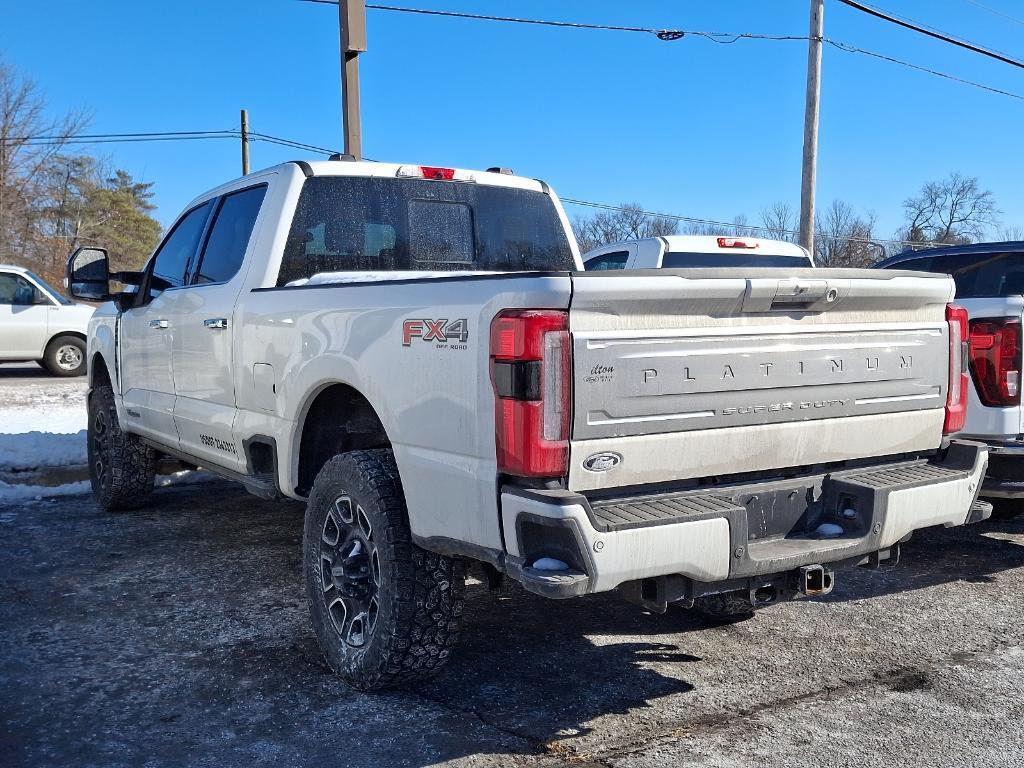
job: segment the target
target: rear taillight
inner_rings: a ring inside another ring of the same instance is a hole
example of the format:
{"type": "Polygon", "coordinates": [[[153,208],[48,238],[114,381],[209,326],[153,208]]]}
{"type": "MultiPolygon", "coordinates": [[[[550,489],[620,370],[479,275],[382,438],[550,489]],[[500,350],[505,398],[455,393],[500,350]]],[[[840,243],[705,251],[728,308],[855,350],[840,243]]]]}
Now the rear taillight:
{"type": "Polygon", "coordinates": [[[567,472],[570,401],[570,377],[568,316],[566,312],[553,310],[510,310],[501,313],[492,321],[490,339],[491,377],[495,395],[495,420],[497,463],[499,472],[523,477],[557,477],[567,472]]]}
{"type": "Polygon", "coordinates": [[[960,431],[964,426],[966,417],[967,389],[970,383],[966,371],[966,347],[968,327],[967,322],[967,311],[962,307],[950,303],[945,310],[949,333],[949,374],[943,434],[950,434],[960,431]]]}
{"type": "Polygon", "coordinates": [[[980,400],[985,406],[1006,407],[1020,405],[1020,382],[1022,350],[1022,334],[1021,323],[1018,318],[984,318],[972,320],[970,324],[970,368],[980,400]]]}

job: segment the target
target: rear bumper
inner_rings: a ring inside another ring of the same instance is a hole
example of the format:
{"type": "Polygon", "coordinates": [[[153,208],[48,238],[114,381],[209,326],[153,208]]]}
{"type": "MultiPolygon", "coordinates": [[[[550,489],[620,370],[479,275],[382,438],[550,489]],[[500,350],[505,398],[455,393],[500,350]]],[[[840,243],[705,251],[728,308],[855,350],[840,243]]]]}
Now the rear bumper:
{"type": "Polygon", "coordinates": [[[986,443],[989,450],[989,466],[983,482],[981,496],[988,498],[1024,498],[1024,441],[996,441],[991,439],[973,438],[969,439],[986,443]]]}
{"type": "Polygon", "coordinates": [[[811,564],[854,564],[891,547],[916,530],[937,525],[956,526],[986,518],[992,509],[987,505],[975,505],[988,461],[986,445],[956,439],[941,456],[928,460],[894,462],[778,481],[707,487],[684,492],[592,501],[569,491],[504,488],[501,497],[507,572],[530,590],[549,597],[565,597],[611,590],[626,582],[675,574],[705,584],[778,574],[811,564]],[[567,571],[542,571],[531,566],[540,557],[556,558],[570,565],[567,571]]]}

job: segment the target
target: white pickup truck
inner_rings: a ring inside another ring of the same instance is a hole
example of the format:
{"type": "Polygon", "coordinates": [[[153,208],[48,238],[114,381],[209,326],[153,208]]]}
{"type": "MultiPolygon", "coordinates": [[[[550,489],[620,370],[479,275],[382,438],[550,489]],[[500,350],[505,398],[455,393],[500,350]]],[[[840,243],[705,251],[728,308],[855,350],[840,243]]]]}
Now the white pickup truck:
{"type": "Polygon", "coordinates": [[[788,268],[810,268],[815,265],[808,251],[798,245],[783,241],[745,237],[687,235],[668,235],[622,241],[604,245],[587,252],[582,258],[584,269],[588,271],[604,271],[622,269],[740,268],[750,266],[788,268]]]}
{"type": "Polygon", "coordinates": [[[968,390],[967,416],[961,435],[986,443],[990,449],[990,462],[982,493],[985,497],[1008,500],[1008,512],[1020,511],[1024,497],[1024,412],[1021,407],[1022,325],[1024,318],[1024,241],[984,243],[937,248],[900,254],[880,263],[879,268],[922,271],[950,274],[957,285],[956,301],[968,311],[969,321],[971,385],[968,390]]]}
{"type": "Polygon", "coordinates": [[[450,654],[462,610],[464,567],[479,560],[491,576],[507,575],[537,594],[560,598],[618,589],[629,599],[658,612],[674,604],[733,614],[796,596],[828,593],[837,567],[893,562],[901,544],[915,529],[983,520],[992,507],[975,501],[988,458],[983,445],[947,438],[964,416],[963,312],[948,305],[954,290],[950,278],[871,270],[735,269],[584,273],[562,206],[546,183],[499,172],[345,161],[287,163],[233,181],[198,197],[178,219],[141,273],[113,276],[138,290],[112,295],[105,252],[82,249],[69,259],[68,283],[75,296],[113,300],[98,310],[89,329],[89,452],[94,494],[105,509],[124,509],[146,503],[158,456],[174,457],[239,481],[260,497],[305,499],[304,571],[314,627],[330,665],[356,687],[373,689],[422,677],[439,669],[450,654]]]}

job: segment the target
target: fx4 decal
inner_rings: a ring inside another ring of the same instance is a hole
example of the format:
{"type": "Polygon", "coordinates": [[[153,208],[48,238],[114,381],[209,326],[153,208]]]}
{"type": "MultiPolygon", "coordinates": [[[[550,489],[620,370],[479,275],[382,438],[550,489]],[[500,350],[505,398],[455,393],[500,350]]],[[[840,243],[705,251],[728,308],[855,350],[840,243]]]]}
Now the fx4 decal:
{"type": "Polygon", "coordinates": [[[455,349],[465,349],[469,335],[468,322],[466,318],[451,320],[443,319],[406,319],[403,324],[403,337],[402,344],[407,347],[411,346],[414,339],[420,339],[425,342],[435,342],[438,347],[445,346],[455,349]]]}

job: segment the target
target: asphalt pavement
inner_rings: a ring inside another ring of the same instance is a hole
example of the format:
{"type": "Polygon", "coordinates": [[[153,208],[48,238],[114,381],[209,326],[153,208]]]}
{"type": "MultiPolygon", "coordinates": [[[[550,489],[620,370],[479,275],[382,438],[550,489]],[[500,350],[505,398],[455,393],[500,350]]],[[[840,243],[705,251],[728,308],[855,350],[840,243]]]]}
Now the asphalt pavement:
{"type": "Polygon", "coordinates": [[[970,528],[930,530],[914,536],[894,570],[841,572],[831,597],[771,607],[738,626],[710,627],[686,611],[653,616],[610,595],[552,602],[512,588],[497,595],[471,583],[462,642],[448,668],[436,681],[407,690],[371,695],[354,692],[328,672],[310,628],[300,576],[301,504],[258,501],[226,481],[157,491],[146,510],[104,514],[86,496],[0,507],[0,765],[248,766],[261,765],[404,766],[574,765],[593,766],[1024,766],[1024,662],[1021,602],[1024,595],[1024,519],[994,520],[970,528]]]}

